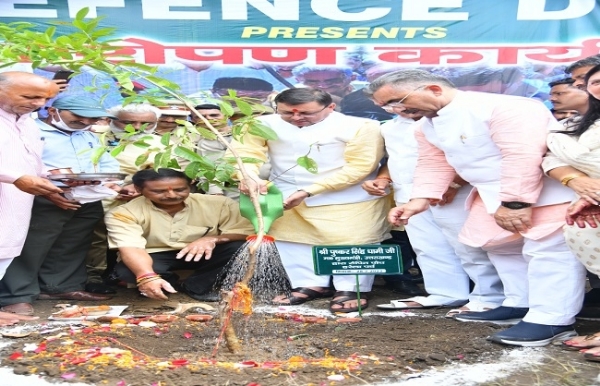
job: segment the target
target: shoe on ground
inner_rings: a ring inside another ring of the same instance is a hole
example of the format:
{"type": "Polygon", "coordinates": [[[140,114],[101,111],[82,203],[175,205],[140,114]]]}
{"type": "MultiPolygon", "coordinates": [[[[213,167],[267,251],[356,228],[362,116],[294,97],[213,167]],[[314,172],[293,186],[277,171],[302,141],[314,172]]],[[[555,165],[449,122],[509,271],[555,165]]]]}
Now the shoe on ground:
{"type": "Polygon", "coordinates": [[[7,305],[0,308],[0,312],[1,311],[18,315],[29,316],[33,316],[34,314],[34,309],[32,305],[28,303],[14,303],[16,304],[7,305]]]}
{"type": "Polygon", "coordinates": [[[191,292],[187,291],[183,291],[187,295],[196,300],[204,302],[218,302],[222,299],[221,298],[220,294],[216,291],[210,291],[206,293],[202,294],[198,294],[191,292]]]}
{"type": "Polygon", "coordinates": [[[600,306],[600,288],[593,288],[585,294],[583,304],[586,305],[593,305],[600,306]]]}
{"type": "Polygon", "coordinates": [[[94,282],[90,282],[85,285],[85,291],[88,292],[96,294],[116,294],[116,290],[114,289],[110,286],[103,283],[94,282]]]}
{"type": "Polygon", "coordinates": [[[403,294],[411,296],[425,296],[429,295],[414,282],[410,280],[404,280],[387,284],[386,287],[390,289],[392,292],[397,293],[403,294]]]}
{"type": "Polygon", "coordinates": [[[547,325],[532,323],[521,321],[516,325],[508,329],[490,336],[487,339],[492,342],[510,345],[530,347],[540,347],[548,345],[553,341],[563,341],[568,339],[577,335],[573,325],[561,326],[547,325]]]}
{"type": "Polygon", "coordinates": [[[94,294],[89,292],[83,291],[72,291],[74,292],[60,293],[40,293],[38,300],[69,300],[92,301],[101,301],[108,300],[112,298],[112,296],[103,295],[99,294],[94,294]]]}
{"type": "Polygon", "coordinates": [[[581,310],[576,316],[577,319],[588,320],[596,321],[600,321],[600,304],[597,304],[593,306],[584,306],[581,310]]]}
{"type": "Polygon", "coordinates": [[[528,308],[506,307],[501,306],[494,309],[486,311],[471,313],[464,313],[454,316],[454,319],[463,322],[489,322],[502,325],[510,325],[519,323],[529,310],[528,308]]]}

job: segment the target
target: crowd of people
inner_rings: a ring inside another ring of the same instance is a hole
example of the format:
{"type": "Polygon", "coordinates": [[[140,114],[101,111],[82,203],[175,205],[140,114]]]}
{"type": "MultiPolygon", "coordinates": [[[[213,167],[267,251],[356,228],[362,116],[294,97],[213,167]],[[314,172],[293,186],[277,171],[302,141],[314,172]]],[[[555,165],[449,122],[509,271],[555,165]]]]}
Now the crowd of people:
{"type": "MultiPolygon", "coordinates": [[[[175,132],[184,120],[204,131],[205,122],[175,100],[153,105],[147,102],[104,107],[90,94],[60,93],[59,84],[31,72],[0,72],[0,225],[5,231],[0,236],[0,326],[35,319],[35,300],[107,301],[115,291],[115,283],[137,289],[142,296],[161,300],[178,290],[200,301],[218,301],[217,278],[254,228],[240,213],[237,198],[254,191],[264,194],[272,183],[283,193],[284,214],[270,229],[293,291],[271,299],[274,305],[300,305],[318,298],[330,298],[329,311],[346,313],[368,308],[375,276],[315,275],[312,254],[313,245],[400,244],[404,268],[417,267],[424,285],[417,285],[419,277],[408,273],[386,276],[387,287],[406,296],[376,306],[384,310],[444,308],[445,316],[461,322],[489,322],[510,326],[488,337],[491,342],[519,346],[543,346],[560,339],[567,348],[587,349],[586,358],[600,358],[600,334],[576,338],[575,317],[594,311],[581,306],[600,302],[600,234],[598,230],[600,211],[600,54],[569,65],[564,76],[547,84],[552,111],[537,98],[528,83],[505,83],[507,68],[497,79],[503,91],[493,94],[432,69],[409,69],[373,64],[361,70],[362,90],[354,86],[354,68],[298,65],[277,76],[288,88],[277,90],[268,81],[235,75],[213,79],[212,88],[214,96],[227,96],[230,89],[263,105],[254,112],[259,122],[277,133],[277,140],[246,134],[242,141],[232,135],[232,121],[216,103],[202,102],[195,107],[219,132],[228,145],[211,138],[194,138],[198,154],[217,164],[233,153],[260,161],[245,164],[247,177],[236,187],[232,181],[192,181],[183,171],[190,161],[179,157],[172,167],[154,168],[152,153],[178,144],[180,137],[163,135],[175,132]],[[51,180],[52,173],[66,169],[73,173],[123,173],[124,181],[102,183],[71,179],[51,180]],[[125,146],[114,157],[106,151],[91,159],[95,149],[113,149],[132,139],[142,141],[145,146],[125,146]],[[319,165],[316,171],[296,166],[298,158],[308,155],[319,165]],[[179,270],[194,271],[181,280],[179,270]],[[30,115],[42,108],[36,121],[30,115]]],[[[483,82],[493,82],[496,78],[489,74],[483,82]]]]}

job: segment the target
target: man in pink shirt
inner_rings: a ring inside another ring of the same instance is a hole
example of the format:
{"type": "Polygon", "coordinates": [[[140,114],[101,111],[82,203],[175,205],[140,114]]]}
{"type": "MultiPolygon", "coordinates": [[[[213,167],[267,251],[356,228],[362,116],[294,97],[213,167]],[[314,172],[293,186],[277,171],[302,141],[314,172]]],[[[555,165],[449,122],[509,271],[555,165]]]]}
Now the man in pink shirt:
{"type": "MultiPolygon", "coordinates": [[[[45,78],[25,72],[6,72],[0,74],[0,150],[0,221],[0,280],[3,276],[12,259],[20,254],[27,234],[34,195],[45,195],[62,191],[43,177],[43,165],[41,158],[43,142],[36,124],[29,114],[43,106],[58,93],[59,87],[53,82],[45,78]]],[[[13,324],[20,320],[29,320],[33,318],[0,311],[0,326],[13,324]]]]}
{"type": "Polygon", "coordinates": [[[522,346],[543,346],[556,339],[566,339],[577,334],[572,326],[583,301],[585,270],[567,248],[562,232],[565,210],[575,194],[558,182],[544,176],[540,163],[547,150],[546,139],[548,131],[563,129],[544,105],[532,99],[504,95],[459,91],[448,79],[420,70],[405,70],[382,76],[372,83],[368,90],[379,106],[393,106],[406,113],[423,115],[426,119],[415,135],[418,143],[419,154],[411,199],[407,204],[392,209],[387,219],[394,224],[408,223],[410,217],[427,209],[431,199],[439,200],[456,173],[475,188],[466,202],[470,212],[458,240],[473,247],[482,247],[497,270],[504,288],[505,300],[500,307],[488,311],[456,315],[456,320],[516,325],[487,338],[498,343],[522,346]]]}

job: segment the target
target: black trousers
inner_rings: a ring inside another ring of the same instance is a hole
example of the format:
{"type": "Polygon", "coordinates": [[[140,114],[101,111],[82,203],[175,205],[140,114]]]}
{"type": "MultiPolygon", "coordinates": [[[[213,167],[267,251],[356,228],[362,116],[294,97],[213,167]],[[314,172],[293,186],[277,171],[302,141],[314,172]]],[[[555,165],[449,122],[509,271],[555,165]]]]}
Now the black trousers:
{"type": "MultiPolygon", "coordinates": [[[[184,280],[182,287],[185,292],[201,295],[211,291],[220,273],[223,268],[244,243],[244,241],[232,241],[227,243],[217,244],[212,254],[211,259],[207,260],[203,258],[197,262],[187,262],[183,259],[176,259],[177,250],[153,253],[150,254],[153,261],[153,268],[154,272],[160,275],[166,280],[172,283],[177,280],[177,276],[171,271],[176,270],[194,270],[194,273],[184,280]]],[[[116,273],[119,279],[129,283],[136,283],[136,277],[123,262],[119,262],[116,267],[116,273]]]]}
{"type": "Polygon", "coordinates": [[[408,269],[416,265],[416,255],[413,250],[406,232],[404,231],[391,231],[392,238],[382,241],[381,244],[394,244],[398,245],[402,256],[401,258],[403,266],[403,273],[396,275],[383,275],[384,280],[389,284],[402,281],[410,281],[412,276],[408,273],[408,269]]]}
{"type": "Polygon", "coordinates": [[[30,303],[36,299],[40,292],[49,293],[62,293],[83,290],[87,279],[85,262],[87,253],[89,249],[94,228],[99,219],[104,215],[101,201],[84,204],[76,211],[61,209],[45,198],[37,196],[34,200],[30,225],[22,253],[13,260],[0,284],[0,306],[18,303],[30,303]]]}

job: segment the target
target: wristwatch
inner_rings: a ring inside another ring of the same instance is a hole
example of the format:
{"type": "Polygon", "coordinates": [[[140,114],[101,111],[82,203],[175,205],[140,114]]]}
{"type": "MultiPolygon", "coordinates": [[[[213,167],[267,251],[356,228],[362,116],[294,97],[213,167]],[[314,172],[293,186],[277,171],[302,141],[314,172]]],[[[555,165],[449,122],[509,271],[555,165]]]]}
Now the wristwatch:
{"type": "Polygon", "coordinates": [[[515,210],[527,208],[532,206],[532,204],[530,203],[514,201],[515,202],[503,202],[505,201],[501,202],[501,206],[511,209],[513,209],[515,210]]]}
{"type": "Polygon", "coordinates": [[[453,181],[449,185],[449,187],[453,189],[457,189],[457,190],[463,187],[459,184],[453,181]]]}
{"type": "Polygon", "coordinates": [[[312,197],[313,195],[313,194],[303,189],[298,189],[297,191],[299,192],[303,192],[307,194],[308,197],[312,197]]]}

